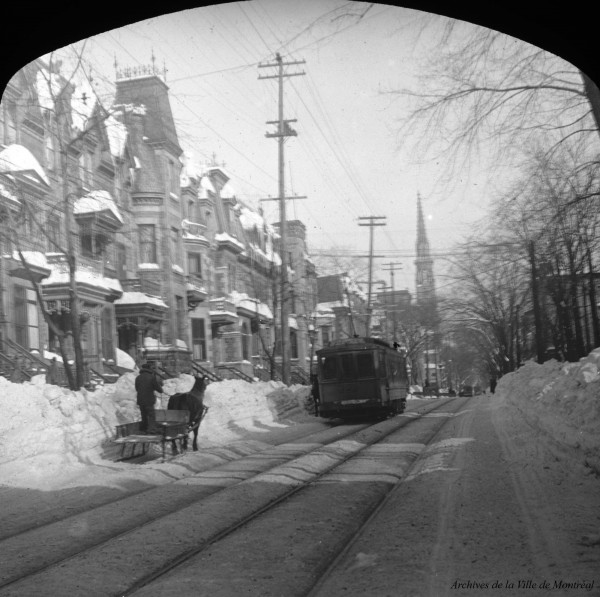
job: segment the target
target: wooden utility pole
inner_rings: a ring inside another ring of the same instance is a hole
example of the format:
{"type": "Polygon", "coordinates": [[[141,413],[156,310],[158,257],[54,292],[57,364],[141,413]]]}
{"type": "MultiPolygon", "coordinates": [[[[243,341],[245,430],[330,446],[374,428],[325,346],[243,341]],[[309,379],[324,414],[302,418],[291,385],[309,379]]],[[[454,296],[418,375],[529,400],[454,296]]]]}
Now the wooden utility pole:
{"type": "Polygon", "coordinates": [[[363,223],[359,222],[359,226],[368,226],[370,230],[369,255],[368,293],[366,329],[365,335],[368,337],[370,335],[370,331],[372,311],[372,284],[373,262],[374,239],[373,234],[373,228],[376,226],[385,226],[386,222],[376,222],[376,220],[385,220],[387,216],[368,216],[366,217],[360,217],[357,219],[365,221],[363,223]]]}
{"type": "Polygon", "coordinates": [[[287,241],[286,200],[294,197],[285,197],[285,187],[284,172],[285,168],[284,155],[284,145],[286,137],[297,136],[297,132],[289,126],[290,121],[295,123],[296,119],[284,119],[283,100],[283,82],[285,77],[305,75],[305,72],[284,73],[284,67],[293,65],[304,64],[305,60],[284,62],[281,56],[278,52],[274,63],[259,63],[258,68],[277,68],[277,74],[257,77],[261,79],[277,79],[279,100],[278,105],[278,121],[268,121],[267,124],[277,124],[277,133],[266,133],[266,137],[278,139],[279,149],[278,163],[279,171],[279,195],[280,225],[281,247],[281,327],[282,380],[286,385],[290,384],[291,373],[290,360],[289,331],[288,274],[287,270],[288,264],[286,245],[287,241]]]}
{"type": "Polygon", "coordinates": [[[397,327],[397,321],[396,317],[397,309],[397,304],[395,303],[394,290],[395,292],[394,279],[394,272],[398,269],[402,269],[401,263],[391,262],[387,264],[388,268],[384,268],[384,271],[389,271],[391,280],[391,289],[393,305],[392,317],[393,319],[393,341],[397,340],[396,339],[397,327]]]}

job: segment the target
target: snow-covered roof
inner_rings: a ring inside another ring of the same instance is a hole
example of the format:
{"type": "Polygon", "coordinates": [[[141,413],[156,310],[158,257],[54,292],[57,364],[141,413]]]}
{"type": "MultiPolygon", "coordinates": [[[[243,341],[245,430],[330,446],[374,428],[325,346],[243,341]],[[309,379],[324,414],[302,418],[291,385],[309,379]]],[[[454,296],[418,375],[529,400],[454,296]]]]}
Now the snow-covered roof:
{"type": "Polygon", "coordinates": [[[208,176],[203,175],[201,179],[201,187],[206,190],[215,193],[216,191],[212,182],[208,176]]]}
{"type": "MultiPolygon", "coordinates": [[[[113,106],[113,110],[118,111],[125,113],[129,113],[137,115],[146,115],[147,110],[145,104],[116,104],[113,106]]],[[[145,136],[144,139],[148,139],[145,136]]]]}
{"type": "Polygon", "coordinates": [[[227,233],[223,232],[215,235],[215,240],[218,242],[229,242],[233,244],[243,250],[245,249],[245,245],[238,240],[227,233]]]}
{"type": "Polygon", "coordinates": [[[259,230],[262,229],[265,224],[264,218],[257,212],[245,206],[241,206],[239,219],[241,224],[244,229],[248,230],[252,230],[256,226],[259,230]]]}
{"type": "Polygon", "coordinates": [[[226,183],[222,188],[220,192],[220,196],[226,198],[231,198],[235,197],[236,194],[234,189],[233,188],[230,184],[231,183],[226,183]]]}
{"type": "MultiPolygon", "coordinates": [[[[39,267],[44,268],[50,269],[46,256],[44,253],[36,251],[22,251],[23,256],[28,264],[39,267]]],[[[19,255],[17,251],[13,251],[11,256],[13,260],[20,261],[19,255]]]]}
{"type": "Polygon", "coordinates": [[[143,340],[144,347],[148,349],[160,350],[163,349],[168,350],[172,348],[172,344],[164,344],[157,339],[147,336],[143,340]]]}
{"type": "MultiPolygon", "coordinates": [[[[106,132],[108,137],[111,155],[115,157],[122,157],[125,149],[128,134],[126,126],[112,115],[110,115],[105,121],[106,132]]],[[[139,168],[139,160],[135,167],[139,168]]],[[[137,158],[134,157],[134,163],[137,158]]]]}
{"type": "MultiPolygon", "coordinates": [[[[85,283],[95,287],[110,290],[117,291],[122,293],[122,288],[120,282],[116,279],[103,276],[96,271],[83,265],[79,265],[75,273],[75,280],[79,283],[85,283]]],[[[44,286],[68,283],[69,279],[68,265],[65,262],[48,264],[48,268],[51,272],[50,276],[41,282],[44,286]]]]}
{"type": "Polygon", "coordinates": [[[31,171],[35,172],[46,185],[50,186],[49,180],[44,170],[37,160],[29,150],[23,146],[18,144],[11,144],[0,152],[0,173],[23,172],[31,171]]]}
{"type": "Polygon", "coordinates": [[[169,308],[162,299],[148,295],[142,292],[123,292],[123,295],[113,303],[117,305],[138,304],[147,304],[159,306],[165,308],[169,308]]]}
{"type": "Polygon", "coordinates": [[[121,223],[125,222],[109,192],[104,190],[94,190],[87,195],[75,201],[73,213],[76,214],[95,213],[105,211],[110,211],[121,223]]]}
{"type": "Polygon", "coordinates": [[[236,291],[232,291],[229,296],[229,299],[239,308],[243,308],[248,311],[255,312],[262,318],[272,320],[273,318],[273,314],[269,306],[256,299],[250,298],[247,293],[240,293],[236,291]]]}
{"type": "Polygon", "coordinates": [[[193,234],[185,230],[182,233],[182,238],[184,239],[193,240],[197,240],[202,241],[208,244],[211,242],[205,237],[206,236],[193,234]]]}
{"type": "Polygon", "coordinates": [[[182,188],[188,186],[190,180],[200,180],[202,176],[202,168],[199,163],[195,161],[193,152],[189,151],[185,151],[180,158],[180,160],[182,167],[180,174],[180,184],[182,188]]]}
{"type": "Polygon", "coordinates": [[[192,291],[207,292],[206,287],[205,285],[201,285],[196,283],[188,282],[186,284],[186,289],[192,291]]]}

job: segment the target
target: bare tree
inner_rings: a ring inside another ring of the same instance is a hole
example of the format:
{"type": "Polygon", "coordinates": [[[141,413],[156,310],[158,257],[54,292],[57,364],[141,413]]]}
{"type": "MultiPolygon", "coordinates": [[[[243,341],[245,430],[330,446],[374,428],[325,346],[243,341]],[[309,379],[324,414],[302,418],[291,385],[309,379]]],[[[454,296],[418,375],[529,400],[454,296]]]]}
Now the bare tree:
{"type": "Polygon", "coordinates": [[[437,50],[423,65],[418,89],[387,90],[392,97],[407,98],[412,102],[412,109],[400,124],[398,139],[418,139],[416,145],[420,152],[426,151],[430,157],[443,158],[448,167],[448,174],[468,165],[471,158],[484,150],[490,152],[497,163],[514,163],[515,157],[520,159],[522,149],[538,142],[541,137],[549,154],[572,138],[591,137],[595,138],[594,155],[598,150],[600,102],[598,87],[575,67],[556,56],[536,47],[496,31],[450,20],[446,27],[437,50]]]}
{"type": "Polygon", "coordinates": [[[450,268],[455,290],[440,302],[440,311],[443,319],[446,336],[468,338],[472,345],[477,346],[478,360],[485,362],[488,374],[499,376],[516,368],[522,357],[522,340],[525,335],[521,315],[529,310],[531,305],[526,255],[519,246],[512,243],[500,244],[477,240],[462,246],[462,254],[452,258],[450,268]]]}
{"type": "Polygon", "coordinates": [[[600,223],[597,204],[600,188],[600,169],[596,163],[580,167],[580,154],[564,148],[551,158],[543,150],[534,154],[528,166],[529,171],[519,183],[518,188],[499,200],[494,220],[498,228],[522,243],[530,242],[535,244],[535,258],[538,265],[540,282],[545,295],[550,299],[544,303],[543,315],[549,341],[563,358],[575,360],[600,343],[594,273],[595,261],[600,245],[599,229],[600,223]]]}

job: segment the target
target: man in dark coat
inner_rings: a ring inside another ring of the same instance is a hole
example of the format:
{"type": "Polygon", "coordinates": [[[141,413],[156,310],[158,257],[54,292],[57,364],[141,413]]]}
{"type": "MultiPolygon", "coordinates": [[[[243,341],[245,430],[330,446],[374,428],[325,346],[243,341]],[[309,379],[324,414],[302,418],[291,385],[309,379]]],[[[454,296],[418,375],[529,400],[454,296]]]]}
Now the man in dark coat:
{"type": "Polygon", "coordinates": [[[156,376],[150,365],[146,363],[142,365],[140,373],[136,378],[135,383],[135,388],[137,392],[137,401],[141,414],[141,420],[140,431],[143,433],[155,433],[155,397],[154,392],[163,393],[162,382],[156,376]]]}

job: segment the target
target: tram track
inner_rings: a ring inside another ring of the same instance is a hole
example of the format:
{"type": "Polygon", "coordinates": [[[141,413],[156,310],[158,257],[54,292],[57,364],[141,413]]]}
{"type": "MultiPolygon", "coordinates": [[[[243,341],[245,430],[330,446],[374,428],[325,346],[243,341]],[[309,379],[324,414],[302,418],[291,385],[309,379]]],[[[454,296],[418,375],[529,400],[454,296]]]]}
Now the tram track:
{"type": "Polygon", "coordinates": [[[385,498],[390,486],[400,482],[418,460],[421,451],[427,448],[447,421],[461,407],[465,400],[453,402],[451,412],[436,413],[434,409],[411,421],[421,424],[421,431],[416,433],[425,442],[394,444],[406,425],[400,426],[378,441],[363,448],[284,496],[256,515],[247,519],[189,557],[185,563],[180,561],[133,586],[124,594],[140,597],[192,594],[204,586],[204,594],[223,597],[240,592],[255,595],[305,595],[326,570],[328,564],[344,546],[370,519],[370,514],[385,498]],[[252,551],[257,538],[269,536],[269,540],[261,543],[259,555],[252,551]],[[351,492],[348,488],[352,483],[363,488],[361,492],[351,492]]]}
{"type": "MultiPolygon", "coordinates": [[[[422,459],[428,456],[427,450],[425,448],[410,465],[410,466],[387,493],[382,496],[378,504],[367,514],[357,530],[348,539],[343,546],[333,558],[328,562],[311,588],[305,593],[304,597],[318,597],[323,587],[345,559],[350,551],[362,536],[371,523],[390,502],[399,491],[403,488],[406,481],[411,479],[413,472],[421,465],[422,459]]],[[[426,447],[433,445],[442,433],[444,426],[443,424],[435,428],[435,431],[428,441],[426,447]]]]}
{"type": "Polygon", "coordinates": [[[76,567],[88,580],[94,576],[94,561],[108,558],[110,564],[116,563],[117,573],[98,579],[98,586],[86,585],[86,595],[126,595],[158,579],[215,543],[257,518],[327,472],[387,435],[437,410],[449,401],[443,401],[372,426],[365,426],[357,431],[356,426],[347,429],[345,434],[329,433],[330,444],[314,441],[328,432],[314,433],[306,437],[179,480],[171,484],[147,490],[100,507],[0,541],[3,564],[0,579],[0,595],[27,595],[27,587],[46,586],[49,578],[57,578],[66,567],[76,567]],[[277,496],[270,495],[264,503],[251,503],[246,512],[237,512],[221,527],[206,528],[203,537],[190,537],[190,521],[202,516],[203,504],[211,502],[213,506],[226,502],[229,495],[234,501],[259,478],[267,484],[270,475],[290,474],[289,485],[277,496]],[[129,559],[137,554],[140,544],[153,553],[137,578],[132,578],[129,559]],[[167,524],[169,538],[156,538],[153,527],[167,524]],[[165,541],[177,544],[172,550],[165,549],[165,541]],[[128,507],[124,520],[116,516],[128,507]],[[47,545],[53,545],[51,558],[47,553],[47,545]],[[322,469],[315,470],[315,464],[320,458],[322,469]],[[156,554],[150,544],[156,542],[156,554]],[[156,502],[154,509],[147,506],[156,502]],[[151,541],[143,540],[149,534],[151,541]]]}
{"type": "MultiPolygon", "coordinates": [[[[270,450],[283,443],[295,443],[304,441],[317,433],[324,438],[322,443],[327,443],[345,435],[356,431],[357,426],[347,429],[345,425],[334,422],[329,429],[301,435],[293,434],[284,441],[274,442],[269,445],[262,442],[238,442],[234,445],[217,446],[204,450],[198,465],[183,461],[176,457],[172,462],[185,469],[175,479],[158,467],[153,469],[154,476],[153,481],[133,481],[133,489],[127,480],[118,483],[118,489],[107,487],[103,488],[75,487],[60,491],[61,500],[46,499],[42,507],[34,512],[17,509],[18,515],[14,517],[15,507],[8,500],[8,496],[13,489],[8,487],[0,489],[0,499],[12,516],[0,519],[0,542],[35,529],[40,529],[47,525],[82,514],[97,508],[117,503],[147,492],[155,492],[158,487],[223,466],[228,466],[237,461],[270,450]]],[[[160,458],[144,457],[130,459],[127,463],[133,471],[139,465],[151,465],[161,462],[160,458]]]]}

